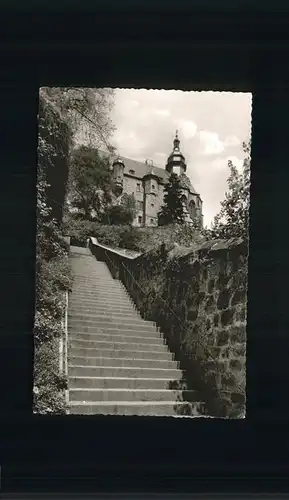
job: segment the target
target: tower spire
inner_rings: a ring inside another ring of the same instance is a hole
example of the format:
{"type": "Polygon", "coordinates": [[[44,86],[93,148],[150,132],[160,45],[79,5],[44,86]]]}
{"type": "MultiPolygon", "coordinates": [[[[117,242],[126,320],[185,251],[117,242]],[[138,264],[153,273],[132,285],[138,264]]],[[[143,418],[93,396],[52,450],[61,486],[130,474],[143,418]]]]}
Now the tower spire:
{"type": "Polygon", "coordinates": [[[176,130],[176,133],[174,141],[174,150],[179,150],[180,141],[178,137],[178,130],[176,130]]]}

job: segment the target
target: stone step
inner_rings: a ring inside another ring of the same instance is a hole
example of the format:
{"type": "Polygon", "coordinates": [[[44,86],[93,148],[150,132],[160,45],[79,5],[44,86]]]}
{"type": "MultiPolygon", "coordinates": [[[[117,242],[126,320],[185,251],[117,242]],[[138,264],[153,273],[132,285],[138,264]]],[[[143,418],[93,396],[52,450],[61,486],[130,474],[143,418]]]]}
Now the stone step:
{"type": "Polygon", "coordinates": [[[75,281],[73,283],[73,289],[78,291],[78,293],[87,294],[85,293],[96,294],[102,293],[104,292],[108,294],[113,295],[119,294],[124,295],[122,294],[128,295],[128,293],[126,289],[125,288],[117,287],[114,285],[111,286],[108,280],[107,280],[106,284],[98,283],[98,284],[93,286],[93,287],[88,284],[84,285],[85,284],[80,284],[75,281]]]}
{"type": "Polygon", "coordinates": [[[143,335],[141,336],[134,332],[131,332],[131,336],[127,331],[126,335],[114,333],[107,331],[102,332],[104,333],[84,333],[77,331],[69,331],[69,337],[70,339],[74,338],[80,340],[84,340],[92,342],[97,341],[101,342],[116,343],[138,344],[139,343],[144,344],[165,346],[164,341],[160,334],[157,334],[154,336],[143,335]]]}
{"type": "Polygon", "coordinates": [[[195,391],[177,391],[165,389],[161,390],[149,389],[93,389],[74,389],[69,391],[69,402],[95,402],[104,401],[133,402],[152,401],[156,402],[163,401],[169,402],[167,401],[175,402],[182,401],[193,402],[198,401],[199,397],[198,393],[195,391]]]}
{"type": "Polygon", "coordinates": [[[114,281],[111,276],[107,276],[104,278],[100,278],[99,276],[95,277],[93,277],[93,281],[88,281],[88,279],[84,278],[81,280],[74,277],[73,278],[73,284],[82,287],[86,288],[91,286],[93,290],[94,289],[97,288],[102,289],[105,287],[109,287],[113,290],[117,291],[122,290],[126,290],[124,286],[119,283],[114,281]]]}
{"type": "Polygon", "coordinates": [[[106,277],[105,279],[101,279],[98,277],[93,280],[88,281],[87,279],[83,280],[78,279],[74,277],[73,282],[76,286],[83,287],[85,290],[91,288],[93,292],[93,290],[101,289],[104,287],[112,289],[110,290],[119,291],[125,291],[124,287],[119,283],[121,282],[116,282],[110,277],[106,277]]]}
{"type": "Polygon", "coordinates": [[[164,343],[156,344],[158,343],[143,343],[143,338],[141,342],[133,342],[131,337],[129,342],[122,342],[114,336],[113,340],[109,341],[106,336],[104,341],[99,339],[95,340],[97,337],[93,336],[93,340],[89,340],[81,338],[73,338],[73,337],[69,339],[69,347],[74,348],[78,348],[85,349],[89,348],[101,350],[114,350],[118,351],[121,350],[128,351],[126,350],[137,351],[144,351],[167,352],[168,348],[164,343]]]}
{"type": "Polygon", "coordinates": [[[74,280],[73,285],[73,290],[80,292],[95,294],[97,294],[103,292],[104,290],[108,293],[118,294],[122,294],[127,293],[124,289],[119,286],[112,285],[109,283],[99,283],[95,285],[85,284],[81,284],[74,280]]]}
{"type": "Polygon", "coordinates": [[[92,299],[78,298],[72,295],[68,299],[70,304],[73,306],[78,306],[76,305],[93,308],[95,307],[108,308],[113,307],[128,310],[136,310],[136,306],[132,302],[128,300],[119,300],[97,299],[92,299]]]}
{"type": "Polygon", "coordinates": [[[149,368],[170,369],[178,369],[179,367],[177,362],[172,360],[169,361],[165,360],[154,359],[150,360],[151,359],[125,358],[100,357],[92,356],[72,356],[70,352],[68,359],[69,365],[94,366],[127,367],[149,368]]]}
{"type": "Polygon", "coordinates": [[[68,372],[69,376],[97,377],[110,377],[143,378],[169,378],[172,380],[179,380],[182,376],[182,372],[177,369],[149,368],[127,367],[115,367],[105,366],[95,367],[76,365],[68,365],[68,372]]]}
{"type": "Polygon", "coordinates": [[[79,328],[72,326],[68,322],[68,331],[69,337],[72,337],[90,340],[98,340],[104,337],[114,339],[117,341],[117,339],[124,338],[123,342],[132,342],[136,341],[144,343],[149,343],[156,344],[164,342],[162,333],[157,331],[139,331],[136,329],[116,329],[101,327],[96,327],[93,329],[88,330],[84,328],[79,327],[79,328]]]}
{"type": "Polygon", "coordinates": [[[75,297],[70,297],[68,298],[69,304],[70,306],[75,307],[79,306],[80,307],[94,308],[97,307],[105,308],[105,306],[107,310],[110,310],[110,306],[113,307],[120,309],[124,311],[131,311],[136,310],[136,306],[132,303],[128,301],[122,301],[116,300],[118,301],[98,300],[92,300],[78,299],[75,297]]]}
{"type": "Polygon", "coordinates": [[[68,318],[78,317],[81,318],[90,318],[99,317],[103,319],[110,318],[114,320],[118,318],[122,320],[128,320],[132,321],[136,320],[140,320],[142,319],[139,313],[135,310],[124,312],[120,309],[113,309],[109,308],[105,309],[98,308],[94,309],[88,309],[84,307],[81,308],[77,307],[69,308],[68,313],[68,318]]]}
{"type": "Polygon", "coordinates": [[[97,272],[95,270],[91,269],[86,272],[87,273],[84,272],[81,274],[75,271],[73,273],[73,277],[75,281],[86,284],[86,283],[90,283],[94,285],[99,282],[106,282],[107,279],[109,279],[111,284],[119,285],[122,283],[118,280],[114,280],[108,270],[106,274],[97,272]]]}
{"type": "Polygon", "coordinates": [[[97,291],[90,291],[89,286],[87,290],[81,289],[77,286],[73,286],[72,293],[80,297],[84,297],[99,298],[99,297],[112,299],[115,298],[128,298],[128,293],[123,290],[119,290],[113,291],[109,289],[109,287],[104,288],[100,288],[99,287],[97,291]]]}
{"type": "Polygon", "coordinates": [[[102,264],[96,260],[86,261],[81,260],[81,261],[74,260],[72,263],[72,268],[73,266],[75,270],[75,274],[79,276],[82,276],[86,274],[87,270],[91,270],[95,273],[99,273],[100,275],[109,273],[110,275],[110,272],[107,266],[102,264]]]}
{"type": "Polygon", "coordinates": [[[100,280],[104,281],[108,278],[110,278],[111,282],[116,284],[121,283],[120,280],[115,280],[112,276],[108,270],[105,272],[101,272],[93,267],[88,268],[80,270],[73,266],[74,267],[74,271],[73,275],[74,279],[81,281],[85,282],[83,283],[91,282],[92,284],[95,283],[95,280],[100,280]]]}
{"type": "Polygon", "coordinates": [[[87,332],[94,332],[96,328],[99,329],[119,330],[121,331],[134,330],[138,332],[156,332],[158,327],[152,322],[148,322],[142,319],[137,320],[137,319],[132,320],[132,321],[115,318],[113,322],[113,318],[105,318],[97,317],[93,320],[79,320],[74,317],[68,316],[68,324],[70,328],[87,332]]]}
{"type": "Polygon", "coordinates": [[[86,306],[81,306],[77,305],[69,306],[68,311],[70,311],[70,314],[85,315],[98,315],[106,317],[115,317],[128,318],[132,319],[134,318],[138,319],[142,319],[140,313],[134,308],[130,307],[126,309],[118,308],[113,307],[109,306],[109,310],[104,308],[96,307],[90,308],[86,306]]]}
{"type": "Polygon", "coordinates": [[[68,323],[70,327],[74,327],[76,329],[80,328],[82,331],[85,327],[86,332],[94,331],[95,328],[100,329],[100,328],[126,331],[127,330],[135,330],[139,332],[154,332],[159,330],[153,322],[150,323],[141,318],[134,318],[130,319],[126,318],[121,318],[115,315],[113,318],[109,318],[97,316],[92,320],[92,316],[89,316],[89,319],[75,319],[75,315],[68,315],[68,323]]]}
{"type": "Polygon", "coordinates": [[[120,389],[133,390],[144,389],[148,390],[150,389],[161,390],[178,388],[179,385],[182,389],[182,381],[178,381],[162,378],[143,378],[121,377],[89,377],[69,376],[69,386],[70,390],[75,389],[120,389]]]}
{"type": "Polygon", "coordinates": [[[116,305],[119,307],[124,306],[128,306],[132,305],[132,299],[127,295],[112,295],[97,293],[99,294],[81,294],[76,290],[74,288],[71,294],[71,299],[75,302],[81,303],[81,302],[85,303],[105,305],[108,307],[111,305],[116,305]]]}
{"type": "Polygon", "coordinates": [[[107,358],[112,360],[117,359],[121,359],[134,360],[136,359],[145,361],[146,360],[155,360],[158,362],[166,361],[168,362],[173,361],[173,354],[166,349],[161,352],[159,351],[143,351],[123,350],[107,349],[83,348],[73,348],[71,347],[68,354],[72,357],[86,358],[95,357],[107,358]]]}
{"type": "Polygon", "coordinates": [[[201,417],[201,403],[192,403],[180,402],[176,403],[171,401],[167,402],[162,401],[160,402],[129,402],[131,403],[123,402],[99,402],[96,404],[90,404],[75,402],[71,402],[69,411],[71,414],[112,415],[154,416],[173,417],[201,417]]]}
{"type": "Polygon", "coordinates": [[[83,255],[87,255],[92,256],[90,249],[86,247],[82,247],[71,245],[70,248],[70,253],[83,255]]]}
{"type": "Polygon", "coordinates": [[[82,277],[83,276],[89,276],[89,272],[91,271],[94,275],[97,274],[101,276],[110,275],[111,277],[111,274],[108,268],[100,265],[95,260],[85,261],[86,260],[77,261],[75,258],[72,262],[71,260],[71,266],[73,270],[75,275],[82,277]]]}
{"type": "Polygon", "coordinates": [[[84,286],[88,284],[92,286],[97,286],[98,284],[103,285],[109,283],[109,285],[113,287],[120,288],[124,285],[118,280],[114,280],[111,275],[102,276],[96,275],[98,276],[92,276],[90,272],[89,275],[81,277],[77,276],[74,272],[73,276],[74,282],[78,283],[84,286]]]}
{"type": "Polygon", "coordinates": [[[112,299],[129,299],[131,300],[129,295],[126,291],[122,291],[120,290],[115,292],[111,292],[108,290],[104,289],[100,289],[96,292],[90,292],[88,291],[86,292],[82,290],[78,290],[77,287],[73,287],[72,290],[72,294],[75,296],[86,298],[91,298],[89,299],[97,298],[95,299],[101,298],[106,300],[107,298],[112,299]]]}

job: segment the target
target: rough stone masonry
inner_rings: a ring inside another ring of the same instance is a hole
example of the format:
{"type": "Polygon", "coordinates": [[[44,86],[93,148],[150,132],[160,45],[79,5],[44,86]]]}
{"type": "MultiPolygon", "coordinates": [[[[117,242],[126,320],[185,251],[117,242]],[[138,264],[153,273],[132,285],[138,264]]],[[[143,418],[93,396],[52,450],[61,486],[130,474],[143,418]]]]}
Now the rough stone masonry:
{"type": "Polygon", "coordinates": [[[231,240],[212,240],[191,248],[182,249],[176,245],[170,249],[166,249],[162,246],[156,251],[141,255],[133,259],[121,258],[112,249],[103,256],[114,273],[117,272],[144,318],[156,322],[163,332],[171,349],[187,375],[184,382],[188,390],[192,385],[202,392],[207,403],[207,411],[209,415],[223,417],[240,417],[245,415],[246,345],[247,264],[247,244],[238,238],[231,240]]]}

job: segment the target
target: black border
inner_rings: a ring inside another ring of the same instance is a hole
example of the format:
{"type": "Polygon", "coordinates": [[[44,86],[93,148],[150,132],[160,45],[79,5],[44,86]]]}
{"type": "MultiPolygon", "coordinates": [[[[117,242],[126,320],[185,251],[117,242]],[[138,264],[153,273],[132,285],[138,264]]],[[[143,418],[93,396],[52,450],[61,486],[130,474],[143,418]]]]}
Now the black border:
{"type": "Polygon", "coordinates": [[[2,293],[1,306],[1,408],[0,434],[1,438],[2,491],[42,490],[153,491],[259,491],[286,490],[288,450],[288,301],[286,293],[288,264],[288,190],[287,186],[289,94],[288,52],[288,14],[195,14],[180,15],[176,5],[174,14],[162,12],[139,16],[133,13],[99,12],[94,15],[74,14],[1,14],[0,119],[0,163],[2,170],[0,203],[1,231],[0,255],[2,293]],[[100,418],[48,418],[31,415],[34,292],[37,101],[38,86],[61,84],[206,90],[251,91],[253,96],[252,190],[249,269],[248,356],[248,395],[247,418],[242,421],[199,420],[193,423],[182,419],[100,418]]]}

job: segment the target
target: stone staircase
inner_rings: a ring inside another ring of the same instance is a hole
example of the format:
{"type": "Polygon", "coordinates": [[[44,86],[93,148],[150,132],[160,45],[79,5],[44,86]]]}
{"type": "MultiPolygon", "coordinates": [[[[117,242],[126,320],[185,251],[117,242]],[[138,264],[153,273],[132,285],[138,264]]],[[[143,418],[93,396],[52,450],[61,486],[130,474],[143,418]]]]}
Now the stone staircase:
{"type": "Polygon", "coordinates": [[[68,366],[69,388],[69,414],[76,414],[187,416],[202,416],[204,404],[198,400],[198,392],[183,390],[182,373],[154,323],[143,320],[121,282],[113,279],[105,263],[97,261],[88,248],[70,247],[70,260],[74,276],[73,290],[69,296],[68,315],[68,366]]]}

